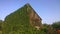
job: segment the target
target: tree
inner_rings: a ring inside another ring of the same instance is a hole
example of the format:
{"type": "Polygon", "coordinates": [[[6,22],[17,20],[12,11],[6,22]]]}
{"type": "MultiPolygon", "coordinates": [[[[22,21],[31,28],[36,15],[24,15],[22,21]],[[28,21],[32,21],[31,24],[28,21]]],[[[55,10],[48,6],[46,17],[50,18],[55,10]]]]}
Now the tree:
{"type": "Polygon", "coordinates": [[[2,22],[4,21],[0,20],[0,32],[2,29],[2,22]]]}
{"type": "Polygon", "coordinates": [[[52,25],[53,28],[57,30],[60,29],[60,22],[54,22],[52,25]]]}
{"type": "Polygon", "coordinates": [[[0,34],[2,34],[2,25],[3,21],[1,19],[0,21],[0,34]]]}
{"type": "Polygon", "coordinates": [[[60,22],[54,22],[52,25],[52,26],[57,33],[60,34],[60,22]]]}

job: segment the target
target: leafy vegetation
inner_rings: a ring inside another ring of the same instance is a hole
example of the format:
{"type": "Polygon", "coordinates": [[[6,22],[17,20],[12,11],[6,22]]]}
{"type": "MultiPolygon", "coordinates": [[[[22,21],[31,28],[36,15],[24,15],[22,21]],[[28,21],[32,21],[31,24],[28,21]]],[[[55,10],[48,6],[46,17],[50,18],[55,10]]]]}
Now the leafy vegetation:
{"type": "Polygon", "coordinates": [[[2,34],[2,25],[3,21],[1,19],[0,21],[0,34],[2,34]]]}
{"type": "Polygon", "coordinates": [[[60,22],[54,22],[52,25],[52,27],[56,30],[58,34],[60,34],[60,22]]]}
{"type": "Polygon", "coordinates": [[[20,8],[14,12],[7,16],[6,15],[5,21],[1,21],[0,19],[0,34],[57,34],[58,32],[57,33],[56,29],[59,30],[60,29],[59,25],[60,27],[60,22],[56,22],[50,25],[46,24],[41,24],[43,25],[41,29],[37,30],[36,28],[31,26],[29,22],[29,17],[27,13],[27,5],[23,6],[25,7],[20,8]]]}
{"type": "Polygon", "coordinates": [[[56,22],[52,24],[52,27],[55,29],[60,29],[60,22],[56,22]]]}
{"type": "Polygon", "coordinates": [[[25,5],[25,6],[19,9],[13,13],[12,13],[5,18],[4,25],[4,29],[3,27],[4,31],[3,29],[3,34],[39,34],[37,33],[41,34],[39,33],[44,34],[43,32],[45,32],[40,30],[39,31],[34,27],[31,26],[29,22],[29,17],[27,13],[27,5],[25,5]]]}

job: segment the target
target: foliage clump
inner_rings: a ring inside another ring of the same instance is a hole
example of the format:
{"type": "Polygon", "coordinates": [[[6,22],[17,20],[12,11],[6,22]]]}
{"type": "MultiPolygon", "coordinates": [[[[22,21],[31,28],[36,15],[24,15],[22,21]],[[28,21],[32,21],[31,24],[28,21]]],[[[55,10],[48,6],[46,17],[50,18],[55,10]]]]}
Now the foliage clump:
{"type": "Polygon", "coordinates": [[[27,13],[27,5],[25,5],[25,6],[17,10],[13,13],[12,13],[5,18],[4,25],[4,29],[3,27],[4,31],[3,29],[3,34],[41,34],[39,33],[43,34],[44,31],[39,30],[39,31],[35,28],[30,25],[29,21],[29,17],[27,13]]]}
{"type": "MultiPolygon", "coordinates": [[[[7,16],[6,15],[5,21],[2,22],[4,23],[0,23],[0,34],[58,34],[55,32],[58,32],[54,29],[60,29],[60,28],[59,25],[60,27],[60,22],[58,23],[54,23],[51,25],[45,24],[41,24],[43,25],[41,29],[37,30],[36,28],[31,26],[29,22],[29,18],[27,10],[27,5],[23,6],[25,7],[20,8],[14,12],[7,16]],[[1,27],[2,27],[2,28],[1,29],[1,27]]],[[[1,21],[0,20],[0,22],[1,22],[1,21]]]]}

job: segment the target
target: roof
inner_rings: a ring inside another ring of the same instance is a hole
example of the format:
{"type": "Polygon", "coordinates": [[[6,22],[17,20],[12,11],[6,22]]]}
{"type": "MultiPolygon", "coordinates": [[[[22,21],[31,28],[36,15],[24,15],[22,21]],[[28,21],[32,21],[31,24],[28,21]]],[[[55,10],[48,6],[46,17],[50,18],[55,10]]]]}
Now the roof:
{"type": "Polygon", "coordinates": [[[29,3],[24,4],[28,6],[26,7],[29,7],[33,10],[35,14],[37,14],[38,17],[42,20],[42,19],[36,12],[31,6],[29,3]]]}

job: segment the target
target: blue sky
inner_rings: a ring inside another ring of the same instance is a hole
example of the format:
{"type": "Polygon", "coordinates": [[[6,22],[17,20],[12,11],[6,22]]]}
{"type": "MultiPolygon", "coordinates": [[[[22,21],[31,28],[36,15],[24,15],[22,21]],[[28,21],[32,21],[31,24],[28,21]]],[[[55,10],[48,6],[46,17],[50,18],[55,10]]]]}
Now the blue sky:
{"type": "Polygon", "coordinates": [[[56,21],[60,21],[60,0],[0,0],[0,20],[4,20],[5,17],[16,10],[21,7],[27,3],[29,3],[32,7],[38,14],[42,19],[42,23],[52,24],[52,23],[56,21]]]}

